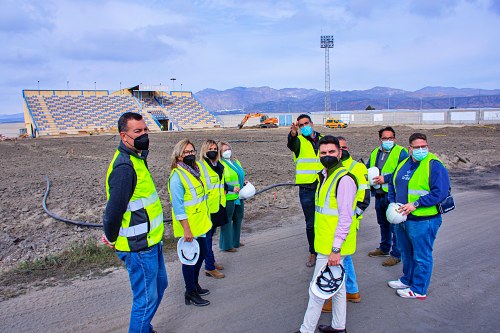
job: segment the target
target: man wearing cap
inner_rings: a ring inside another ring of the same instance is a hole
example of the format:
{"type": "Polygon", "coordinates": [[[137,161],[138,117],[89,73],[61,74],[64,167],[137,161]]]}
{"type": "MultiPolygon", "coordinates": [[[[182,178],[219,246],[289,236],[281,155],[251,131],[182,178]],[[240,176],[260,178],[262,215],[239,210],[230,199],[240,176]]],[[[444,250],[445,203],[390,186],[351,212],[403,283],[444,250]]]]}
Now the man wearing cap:
{"type": "MultiPolygon", "coordinates": [[[[353,223],[353,217],[356,206],[356,199],[357,185],[354,177],[342,166],[341,159],[342,155],[338,139],[328,134],[318,142],[320,161],[324,168],[318,174],[318,187],[316,192],[315,221],[314,225],[315,231],[314,247],[317,254],[315,271],[309,289],[309,300],[303,322],[298,332],[305,333],[314,333],[320,316],[324,300],[315,294],[311,288],[316,282],[316,277],[325,265],[332,266],[341,265],[345,256],[353,254],[356,248],[357,223],[353,223]]],[[[333,332],[340,333],[345,332],[346,318],[346,291],[344,282],[332,296],[333,307],[331,325],[319,325],[318,329],[322,332],[333,332]]]]}
{"type": "Polygon", "coordinates": [[[433,265],[433,245],[438,231],[442,222],[442,218],[437,206],[447,197],[450,187],[449,175],[444,165],[434,154],[430,153],[426,135],[421,133],[413,133],[409,139],[409,149],[411,157],[406,159],[398,165],[394,173],[393,181],[389,185],[389,202],[404,204],[399,209],[407,218],[405,222],[395,225],[403,263],[403,274],[400,279],[388,282],[389,287],[396,289],[397,295],[404,298],[417,299],[425,299],[430,282],[433,265]]]}
{"type": "MultiPolygon", "coordinates": [[[[367,168],[363,163],[358,162],[353,159],[349,152],[349,147],[346,139],[341,136],[336,136],[339,141],[342,157],[342,166],[355,177],[358,187],[356,195],[356,207],[354,219],[357,224],[358,231],[360,222],[363,217],[363,213],[369,205],[370,201],[370,189],[368,181],[367,168]]],[[[360,302],[360,294],[353,262],[350,255],[344,257],[343,263],[346,276],[346,301],[356,303],[360,302]]],[[[332,304],[331,300],[327,300],[323,307],[322,312],[330,312],[332,308],[332,304]]]]}
{"type": "Polygon", "coordinates": [[[315,204],[314,200],[317,183],[317,174],[322,168],[318,154],[318,143],[322,136],[321,134],[313,130],[313,123],[309,115],[302,114],[297,117],[297,122],[292,123],[291,129],[288,138],[287,147],[294,153],[293,158],[295,165],[295,181],[299,186],[299,197],[306,224],[306,234],[309,246],[310,255],[306,265],[309,267],[314,267],[316,260],[316,253],[314,250],[314,226],[315,204]],[[300,128],[301,135],[297,134],[300,128]]]}
{"type": "Polygon", "coordinates": [[[380,185],[378,188],[372,187],[372,190],[375,197],[375,207],[377,219],[380,229],[381,239],[379,247],[367,254],[371,257],[389,257],[381,264],[384,266],[392,266],[398,264],[401,260],[401,256],[398,248],[396,235],[394,232],[394,226],[387,221],[386,212],[389,204],[387,195],[388,191],[388,185],[392,180],[393,173],[399,163],[403,160],[408,157],[407,149],[399,145],[395,144],[396,138],[395,132],[393,128],[389,126],[378,130],[380,146],[374,149],[371,153],[370,158],[367,164],[367,168],[376,167],[380,170],[380,176],[377,176],[372,179],[374,183],[380,185]]]}
{"type": "Polygon", "coordinates": [[[106,182],[107,203],[103,220],[104,230],[102,241],[110,247],[115,249],[118,257],[125,263],[129,276],[133,298],[129,327],[129,332],[154,332],[151,323],[161,301],[168,282],[162,249],[162,241],[164,230],[162,206],[146,162],[149,144],[148,134],[149,130],[142,116],[138,113],[126,112],[118,119],[118,129],[121,140],[107,171],[106,182]]]}

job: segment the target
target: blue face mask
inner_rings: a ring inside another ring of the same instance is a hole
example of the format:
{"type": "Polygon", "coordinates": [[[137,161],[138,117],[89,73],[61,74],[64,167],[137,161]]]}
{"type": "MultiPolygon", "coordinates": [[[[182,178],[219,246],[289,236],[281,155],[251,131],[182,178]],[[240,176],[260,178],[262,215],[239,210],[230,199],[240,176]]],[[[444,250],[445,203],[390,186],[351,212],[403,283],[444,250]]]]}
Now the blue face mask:
{"type": "Polygon", "coordinates": [[[313,132],[312,127],[310,125],[305,125],[307,126],[304,126],[300,129],[302,134],[302,135],[306,136],[310,136],[313,132]]]}
{"type": "Polygon", "coordinates": [[[382,148],[387,151],[391,150],[393,148],[394,144],[394,142],[389,140],[385,141],[382,141],[382,148]]]}
{"type": "Polygon", "coordinates": [[[429,151],[428,152],[428,148],[420,148],[416,149],[413,149],[412,155],[415,160],[420,161],[424,160],[428,155],[429,151]]]}

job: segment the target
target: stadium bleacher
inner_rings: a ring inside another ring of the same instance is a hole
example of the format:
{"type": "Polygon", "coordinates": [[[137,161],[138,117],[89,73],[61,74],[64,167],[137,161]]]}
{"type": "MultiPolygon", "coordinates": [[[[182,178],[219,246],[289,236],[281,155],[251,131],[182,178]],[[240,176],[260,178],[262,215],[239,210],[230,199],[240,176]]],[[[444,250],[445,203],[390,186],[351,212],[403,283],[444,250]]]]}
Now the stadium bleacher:
{"type": "Polygon", "coordinates": [[[25,121],[27,125],[32,125],[40,136],[50,135],[79,134],[106,132],[116,132],[116,123],[119,116],[125,112],[135,112],[143,114],[147,125],[153,131],[167,130],[164,124],[170,122],[170,130],[181,130],[221,126],[216,118],[195,99],[190,92],[184,92],[167,96],[150,93],[143,98],[134,97],[131,90],[129,94],[125,94],[121,91],[110,95],[108,91],[89,91],[23,90],[25,105],[25,121]]]}

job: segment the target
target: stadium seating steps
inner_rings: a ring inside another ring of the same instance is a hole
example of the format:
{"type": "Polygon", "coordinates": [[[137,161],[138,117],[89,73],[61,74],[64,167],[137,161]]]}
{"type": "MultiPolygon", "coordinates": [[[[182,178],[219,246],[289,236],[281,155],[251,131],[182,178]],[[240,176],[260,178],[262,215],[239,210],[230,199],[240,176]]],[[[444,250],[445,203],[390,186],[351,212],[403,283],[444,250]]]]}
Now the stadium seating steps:
{"type": "Polygon", "coordinates": [[[193,97],[183,96],[179,97],[175,96],[155,98],[146,98],[141,100],[142,108],[131,95],[72,96],[68,95],[55,95],[51,96],[33,95],[26,96],[26,100],[38,128],[39,135],[48,135],[69,134],[116,131],[116,122],[120,115],[126,112],[135,112],[143,114],[149,128],[155,131],[160,131],[157,120],[169,119],[177,125],[178,129],[189,129],[218,126],[220,122],[193,97]]]}

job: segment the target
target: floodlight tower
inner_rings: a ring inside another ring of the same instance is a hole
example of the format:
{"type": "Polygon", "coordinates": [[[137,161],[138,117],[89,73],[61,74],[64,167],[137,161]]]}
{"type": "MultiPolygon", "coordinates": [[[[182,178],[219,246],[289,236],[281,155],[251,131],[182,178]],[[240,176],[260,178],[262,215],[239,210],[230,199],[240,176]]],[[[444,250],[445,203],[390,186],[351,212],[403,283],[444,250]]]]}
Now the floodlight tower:
{"type": "Polygon", "coordinates": [[[334,47],[334,35],[321,35],[321,48],[325,48],[325,111],[330,117],[330,104],[331,106],[330,97],[330,79],[329,56],[329,49],[334,47]]]}

